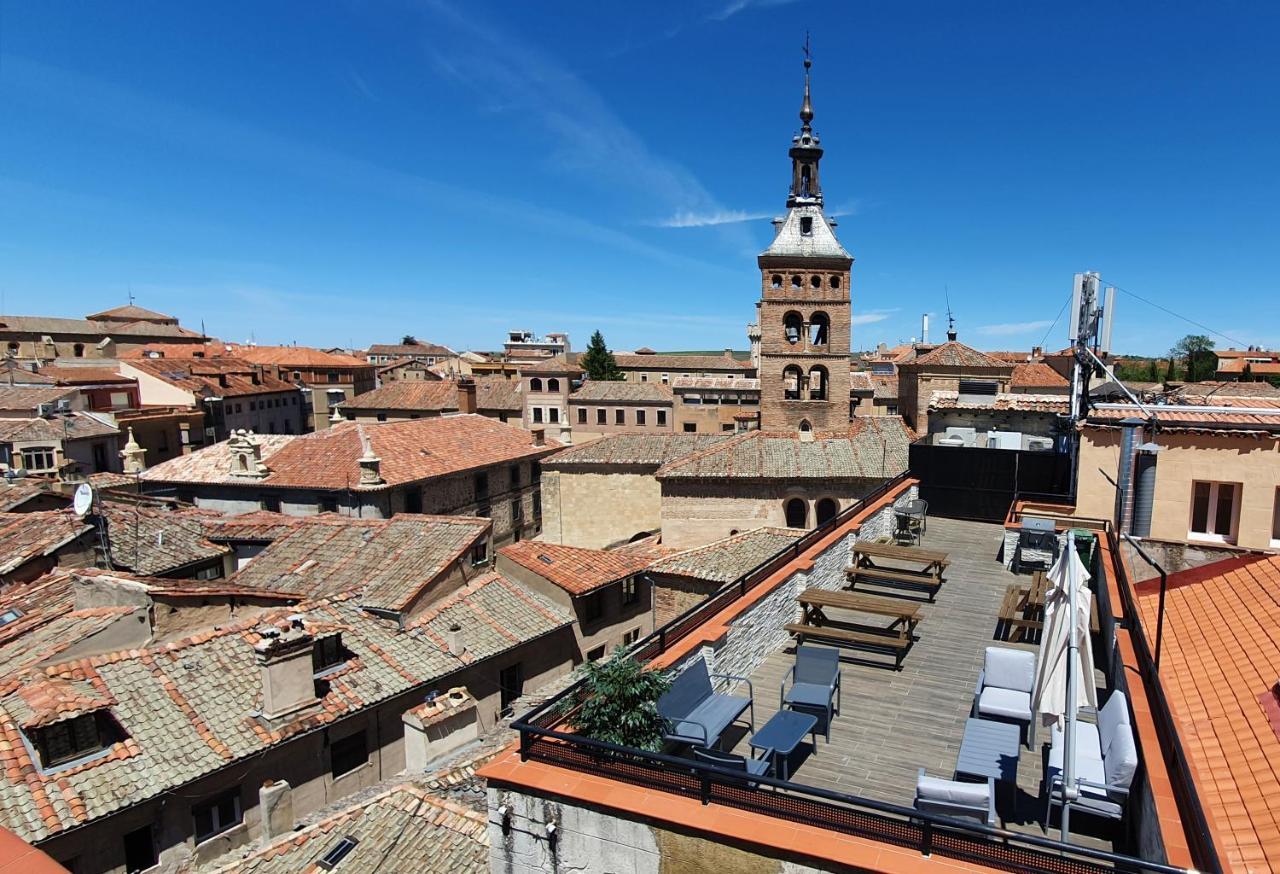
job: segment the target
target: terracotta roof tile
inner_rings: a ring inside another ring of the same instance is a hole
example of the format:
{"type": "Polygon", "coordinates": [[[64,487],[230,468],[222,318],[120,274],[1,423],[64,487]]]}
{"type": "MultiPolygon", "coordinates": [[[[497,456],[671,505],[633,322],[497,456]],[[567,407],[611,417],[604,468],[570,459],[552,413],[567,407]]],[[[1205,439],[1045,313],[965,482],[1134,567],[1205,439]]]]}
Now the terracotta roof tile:
{"type": "MultiPolygon", "coordinates": [[[[1146,409],[1153,413],[1163,429],[1214,431],[1251,431],[1259,433],[1274,433],[1280,430],[1280,399],[1254,398],[1243,400],[1221,399],[1209,398],[1210,407],[1175,404],[1146,404],[1146,409]],[[1240,407],[1239,411],[1229,410],[1221,407],[1240,407]]],[[[1129,403],[1095,405],[1089,412],[1085,424],[1091,426],[1113,427],[1119,420],[1131,417],[1147,418],[1141,409],[1129,403]]]]}
{"type": "Polygon", "coordinates": [[[133,368],[145,374],[202,397],[246,397],[299,391],[294,384],[267,374],[244,359],[226,357],[209,359],[197,358],[166,358],[160,359],[142,359],[128,361],[124,368],[133,368]]]}
{"type": "Polygon", "coordinates": [[[713,389],[747,391],[757,391],[761,388],[759,379],[743,377],[704,377],[676,376],[671,381],[672,390],[703,389],[713,389]]]}
{"type": "Polygon", "coordinates": [[[175,317],[147,309],[132,304],[116,307],[86,316],[90,320],[101,320],[105,319],[125,321],[141,321],[154,320],[177,321],[175,317]]]}
{"type": "Polygon", "coordinates": [[[583,382],[582,387],[569,396],[569,402],[588,403],[640,403],[666,405],[670,406],[673,402],[673,396],[670,389],[657,383],[617,381],[594,381],[588,380],[583,382]]]}
{"type": "Polygon", "coordinates": [[[0,574],[7,574],[38,558],[52,554],[57,550],[92,532],[93,527],[67,509],[21,513],[0,513],[0,574]]]}
{"type": "Polygon", "coordinates": [[[653,572],[700,579],[725,584],[732,582],[760,565],[794,543],[805,533],[799,530],[762,527],[662,558],[652,564],[649,569],[653,572]]]}
{"type": "Polygon", "coordinates": [[[873,397],[877,400],[896,400],[899,395],[899,383],[897,375],[885,375],[873,374],[872,379],[874,391],[873,397]]]}
{"type": "Polygon", "coordinates": [[[1064,377],[1051,367],[1041,362],[1015,364],[1011,381],[1013,387],[1025,388],[1067,387],[1069,383],[1064,377]]]}
{"type": "Polygon", "coordinates": [[[342,410],[352,412],[383,410],[396,410],[439,413],[458,410],[457,384],[451,381],[406,380],[389,383],[372,391],[360,394],[337,405],[342,410]]]}
{"type": "Polygon", "coordinates": [[[545,446],[534,447],[532,433],[477,415],[456,415],[383,423],[339,423],[322,431],[304,435],[256,435],[262,459],[271,473],[260,479],[237,477],[230,474],[230,453],[227,440],[146,469],[141,479],[154,482],[240,484],[255,488],[281,486],[316,489],[369,491],[436,478],[501,463],[535,459],[552,453],[561,445],[548,437],[545,446]],[[366,438],[381,461],[382,486],[361,486],[358,459],[364,454],[366,438]]]}
{"type": "Polygon", "coordinates": [[[753,370],[752,364],[748,361],[743,361],[724,355],[643,354],[639,355],[617,354],[615,358],[619,367],[625,370],[656,370],[690,372],[720,371],[737,372],[753,370]]]}
{"type": "Polygon", "coordinates": [[[731,438],[719,435],[667,434],[642,435],[637,434],[615,434],[584,444],[564,449],[542,462],[543,469],[557,469],[569,466],[588,465],[592,466],[603,465],[648,466],[654,468],[695,451],[724,441],[731,438]]]}
{"type": "Polygon", "coordinates": [[[1008,370],[1012,365],[957,341],[948,341],[904,364],[903,366],[918,367],[936,366],[970,368],[997,368],[1008,370]]]}
{"type": "Polygon", "coordinates": [[[39,405],[55,403],[60,400],[73,400],[79,392],[74,388],[59,386],[0,386],[0,411],[22,411],[34,416],[39,405]]]}
{"type": "Polygon", "coordinates": [[[601,550],[532,541],[522,541],[504,547],[499,551],[502,556],[522,566],[574,595],[581,595],[640,572],[663,553],[657,550],[601,550]]]}
{"type": "Polygon", "coordinates": [[[66,414],[60,414],[53,418],[0,418],[0,440],[9,442],[18,441],[55,441],[65,439],[73,440],[118,435],[119,429],[111,424],[107,415],[84,411],[73,411],[66,414]]]}
{"type": "MultiPolygon", "coordinates": [[[[1215,844],[1222,858],[1249,859],[1248,870],[1280,871],[1280,775],[1280,735],[1268,716],[1267,701],[1274,700],[1280,663],[1280,556],[1226,560],[1170,576],[1166,598],[1160,675],[1203,803],[1209,813],[1215,844]]],[[[1150,635],[1156,624],[1159,598],[1158,587],[1140,584],[1139,610],[1150,635]]]]}
{"type": "Polygon", "coordinates": [[[869,392],[873,391],[873,386],[870,372],[864,371],[851,371],[850,376],[850,387],[852,391],[860,391],[869,392]]]}
{"type": "Polygon", "coordinates": [[[405,356],[406,357],[419,356],[446,357],[458,354],[447,347],[427,342],[420,342],[415,344],[373,344],[368,349],[368,354],[405,356]]]}
{"type": "Polygon", "coordinates": [[[228,347],[231,354],[250,362],[260,364],[275,364],[283,367],[334,368],[339,369],[350,368],[373,369],[368,362],[349,355],[331,353],[308,347],[292,346],[260,346],[245,345],[228,347]]]}
{"type": "Polygon", "coordinates": [[[960,395],[957,391],[935,390],[931,395],[929,406],[931,410],[957,409],[1052,413],[1057,414],[1066,414],[1070,407],[1070,398],[1064,395],[1050,395],[1011,393],[999,393],[993,396],[979,398],[960,395]]]}
{"type": "Polygon", "coordinates": [[[204,522],[214,513],[200,510],[165,510],[105,499],[99,503],[105,521],[109,544],[114,565],[138,574],[160,576],[167,575],[194,563],[206,561],[229,554],[229,548],[211,542],[205,537],[204,522]]]}

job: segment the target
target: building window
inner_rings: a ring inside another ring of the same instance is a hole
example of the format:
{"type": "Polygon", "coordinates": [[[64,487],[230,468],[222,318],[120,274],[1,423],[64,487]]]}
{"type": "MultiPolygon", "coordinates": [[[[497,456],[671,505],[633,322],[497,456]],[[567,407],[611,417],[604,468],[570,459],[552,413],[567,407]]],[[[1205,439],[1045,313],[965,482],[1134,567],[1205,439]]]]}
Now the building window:
{"type": "Polygon", "coordinates": [[[640,629],[636,628],[625,633],[623,637],[623,646],[628,647],[635,643],[639,639],[640,629]]]}
{"type": "Polygon", "coordinates": [[[886,414],[891,416],[898,415],[898,408],[896,404],[889,404],[885,406],[886,414]]]}
{"type": "Polygon", "coordinates": [[[1234,542],[1239,505],[1240,484],[1196,481],[1193,486],[1190,532],[1189,537],[1224,542],[1234,542]]]}
{"type": "Polygon", "coordinates": [[[800,231],[802,235],[812,235],[813,229],[813,218],[810,216],[802,216],[800,219],[800,231]]]}
{"type": "Polygon", "coordinates": [[[471,551],[470,562],[473,567],[483,566],[488,562],[488,544],[487,540],[482,539],[474,544],[471,551]]]}
{"type": "Polygon", "coordinates": [[[263,495],[260,499],[260,508],[266,511],[277,513],[281,512],[281,499],[275,495],[263,495]]]}
{"type": "Polygon", "coordinates": [[[330,744],[330,772],[335,779],[364,765],[368,760],[368,751],[364,730],[330,744]]]}
{"type": "Polygon", "coordinates": [[[785,518],[785,523],[788,528],[793,528],[802,529],[807,527],[807,506],[805,500],[798,498],[792,498],[787,501],[784,506],[785,518]]]}
{"type": "Polygon", "coordinates": [[[636,604],[640,599],[638,581],[635,577],[628,577],[622,583],[621,588],[623,605],[628,606],[636,604]]]}
{"type": "Polygon", "coordinates": [[[730,423],[721,423],[721,431],[726,432],[731,432],[735,430],[735,425],[730,423]]]}
{"type": "Polygon", "coordinates": [[[532,407],[532,419],[534,423],[543,423],[543,410],[539,407],[532,407]]]}
{"type": "Polygon", "coordinates": [[[540,526],[542,519],[542,505],[540,492],[534,492],[532,495],[532,505],[533,521],[535,526],[540,526]]]}
{"type": "Polygon", "coordinates": [[[692,422],[685,422],[682,426],[682,431],[685,433],[697,433],[697,428],[696,423],[692,422]]]}
{"type": "Polygon", "coordinates": [[[554,378],[547,379],[546,388],[547,392],[558,392],[560,389],[559,380],[554,378]]]}
{"type": "Polygon", "coordinates": [[[508,470],[509,487],[513,489],[519,488],[521,484],[521,472],[520,467],[517,463],[516,465],[511,465],[508,470]]]}
{"type": "MultiPolygon", "coordinates": [[[[146,870],[158,864],[158,859],[151,824],[125,834],[123,840],[125,870],[130,874],[146,870]]],[[[75,866],[69,866],[74,872],[75,866]]]]}
{"type": "Polygon", "coordinates": [[[656,414],[657,418],[657,425],[661,427],[666,426],[667,422],[667,414],[665,410],[658,410],[656,414]]]}
{"type": "Polygon", "coordinates": [[[73,356],[79,358],[84,357],[85,347],[83,343],[77,343],[73,345],[73,356]]]}
{"type": "Polygon", "coordinates": [[[828,498],[823,498],[818,501],[815,507],[815,520],[817,525],[820,526],[834,519],[838,512],[838,504],[834,499],[828,498]]]}
{"type": "Polygon", "coordinates": [[[642,426],[646,425],[646,410],[635,410],[635,424],[638,426],[642,426]]]}
{"type": "Polygon", "coordinates": [[[777,289],[782,288],[782,276],[778,274],[771,275],[770,283],[772,288],[777,289]]]}
{"type": "Polygon", "coordinates": [[[543,391],[542,382],[540,378],[535,377],[530,380],[530,392],[539,392],[543,391]]]}
{"type": "Polygon", "coordinates": [[[329,371],[327,375],[327,381],[330,383],[336,383],[340,382],[340,378],[338,372],[334,371],[329,371]]]}
{"type": "Polygon", "coordinates": [[[784,400],[799,400],[801,396],[801,384],[804,379],[804,374],[800,367],[796,365],[788,365],[783,371],[784,400]]]}
{"type": "Polygon", "coordinates": [[[593,662],[598,661],[604,658],[606,651],[606,645],[602,645],[591,650],[586,655],[587,662],[593,662]]]}
{"type": "Polygon", "coordinates": [[[602,425],[607,424],[607,411],[601,407],[596,410],[596,423],[602,425]]]}
{"type": "Polygon", "coordinates": [[[249,401],[249,411],[252,412],[257,410],[257,401],[249,401]]]}
{"type": "Polygon", "coordinates": [[[500,709],[503,716],[510,715],[513,703],[523,695],[524,675],[522,663],[515,663],[499,672],[500,709]]]}
{"type": "Polygon", "coordinates": [[[107,746],[109,739],[102,736],[101,725],[96,714],[88,713],[34,730],[34,741],[39,753],[41,766],[45,769],[98,752],[107,746]]]}
{"type": "Polygon", "coordinates": [[[585,596],[582,600],[582,624],[592,623],[600,620],[604,614],[602,593],[596,592],[585,596]]]}
{"type": "Polygon", "coordinates": [[[783,321],[784,337],[789,344],[794,345],[799,341],[803,326],[802,318],[799,313],[793,311],[785,314],[783,321]]]}
{"type": "Polygon", "coordinates": [[[586,408],[579,407],[577,411],[577,420],[578,424],[583,425],[587,424],[587,412],[586,408]]]}
{"type": "Polygon", "coordinates": [[[510,509],[511,523],[513,527],[519,526],[523,518],[522,503],[520,499],[516,498],[510,502],[510,509]]]}
{"type": "Polygon", "coordinates": [[[208,801],[193,806],[192,811],[196,843],[202,842],[234,827],[242,822],[242,814],[238,787],[228,791],[208,801]]]}
{"type": "Polygon", "coordinates": [[[640,372],[639,377],[641,382],[647,382],[648,377],[648,373],[640,372]]]}
{"type": "Polygon", "coordinates": [[[835,289],[839,289],[841,285],[841,278],[838,276],[832,276],[829,281],[830,288],[835,289]]]}
{"type": "Polygon", "coordinates": [[[347,658],[347,652],[343,646],[341,633],[336,633],[317,639],[314,643],[312,658],[314,675],[319,675],[346,662],[347,658]]]}
{"type": "Polygon", "coordinates": [[[808,395],[810,400],[826,400],[828,391],[828,373],[825,367],[819,366],[815,366],[810,369],[808,377],[808,395]]]}
{"type": "Polygon", "coordinates": [[[615,424],[620,426],[625,425],[625,409],[617,409],[615,412],[615,424]]]}
{"type": "Polygon", "coordinates": [[[548,409],[548,418],[550,423],[559,423],[559,409],[554,407],[548,409]]]}
{"type": "Polygon", "coordinates": [[[336,513],[338,509],[338,499],[335,497],[322,497],[319,501],[320,513],[336,513]]]}
{"type": "Polygon", "coordinates": [[[670,377],[669,373],[661,373],[660,380],[663,385],[668,385],[670,377]]]}
{"type": "Polygon", "coordinates": [[[28,472],[51,471],[55,469],[56,453],[54,447],[27,447],[20,451],[23,466],[28,472]]]}
{"type": "Polygon", "coordinates": [[[830,319],[825,313],[817,312],[810,315],[810,345],[817,347],[826,346],[828,342],[830,319]]]}
{"type": "Polygon", "coordinates": [[[810,284],[813,289],[817,289],[821,287],[822,281],[820,276],[814,275],[810,277],[810,284]]]}
{"type": "Polygon", "coordinates": [[[792,288],[798,289],[802,287],[802,277],[797,274],[792,275],[790,280],[792,288]]]}

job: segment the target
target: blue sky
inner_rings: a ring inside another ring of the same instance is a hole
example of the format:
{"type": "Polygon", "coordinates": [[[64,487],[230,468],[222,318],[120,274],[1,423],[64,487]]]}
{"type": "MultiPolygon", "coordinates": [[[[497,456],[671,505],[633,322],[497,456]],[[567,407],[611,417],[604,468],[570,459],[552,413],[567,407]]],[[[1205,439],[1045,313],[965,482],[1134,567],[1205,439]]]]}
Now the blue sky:
{"type": "MultiPolygon", "coordinates": [[[[1274,58],[1280,11],[1275,3],[785,2],[781,0],[686,0],[668,3],[259,2],[94,4],[0,0],[0,283],[4,313],[81,316],[128,297],[227,339],[338,345],[393,341],[405,332],[461,348],[497,348],[507,328],[569,332],[580,349],[595,327],[617,348],[743,348],[759,287],[755,260],[786,197],[789,139],[798,125],[804,31],[813,31],[815,125],[824,143],[823,187],[854,265],[854,348],[912,338],[925,311],[940,331],[947,288],[962,339],[987,350],[1065,344],[1065,322],[1051,328],[1078,270],[1100,270],[1105,280],[1228,335],[1216,342],[1280,345],[1274,254],[1280,246],[1280,63],[1274,58]]],[[[1118,299],[1117,350],[1155,354],[1197,328],[1125,294],[1118,299]]]]}

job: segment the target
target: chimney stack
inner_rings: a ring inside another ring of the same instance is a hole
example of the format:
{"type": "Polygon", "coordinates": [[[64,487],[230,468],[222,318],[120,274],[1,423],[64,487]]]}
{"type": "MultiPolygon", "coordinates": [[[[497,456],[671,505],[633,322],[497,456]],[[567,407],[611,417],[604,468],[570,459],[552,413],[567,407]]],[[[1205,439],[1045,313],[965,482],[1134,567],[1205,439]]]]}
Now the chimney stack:
{"type": "Polygon", "coordinates": [[[545,446],[545,429],[540,427],[531,428],[532,444],[535,447],[541,447],[545,446]]]}
{"type": "Polygon", "coordinates": [[[145,462],[144,458],[146,451],[137,443],[131,426],[127,430],[128,438],[126,444],[119,454],[123,461],[123,472],[127,474],[136,474],[145,470],[145,462]]]}
{"type": "Polygon", "coordinates": [[[925,312],[922,316],[922,321],[921,344],[924,345],[928,345],[929,341],[928,337],[929,325],[929,314],[925,312]]]}
{"type": "Polygon", "coordinates": [[[287,781],[267,779],[259,790],[260,812],[260,824],[263,842],[269,842],[280,836],[292,831],[295,824],[293,815],[291,786],[287,781]]]}
{"type": "Polygon", "coordinates": [[[465,414],[473,414],[477,412],[477,387],[473,377],[469,376],[459,376],[457,391],[459,412],[465,414]]]}
{"type": "Polygon", "coordinates": [[[262,716],[270,720],[284,717],[317,703],[312,663],[314,647],[314,637],[299,626],[282,631],[274,626],[258,630],[262,638],[254,647],[262,688],[262,716]]]}
{"type": "Polygon", "coordinates": [[[374,452],[369,438],[361,428],[360,436],[364,450],[362,455],[358,460],[360,471],[360,486],[375,486],[385,484],[380,474],[380,459],[374,452]]]}
{"type": "Polygon", "coordinates": [[[461,657],[465,651],[465,646],[462,640],[461,634],[462,630],[461,625],[454,623],[449,626],[446,632],[446,643],[449,654],[455,657],[461,657]]]}

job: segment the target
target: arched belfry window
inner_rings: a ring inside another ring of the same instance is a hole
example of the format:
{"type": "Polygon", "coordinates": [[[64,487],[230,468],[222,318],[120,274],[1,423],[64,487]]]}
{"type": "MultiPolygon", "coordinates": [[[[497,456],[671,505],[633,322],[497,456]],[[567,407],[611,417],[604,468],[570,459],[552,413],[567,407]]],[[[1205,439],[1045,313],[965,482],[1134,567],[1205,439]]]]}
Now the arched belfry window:
{"type": "Polygon", "coordinates": [[[788,343],[794,345],[799,342],[803,328],[803,320],[799,313],[795,312],[788,312],[783,318],[784,337],[788,343]]]}
{"type": "Polygon", "coordinates": [[[771,288],[777,289],[782,287],[782,276],[778,274],[774,274],[771,278],[771,288]]]}
{"type": "Polygon", "coordinates": [[[823,498],[818,501],[815,506],[815,522],[818,527],[835,518],[838,512],[838,506],[836,500],[829,498],[823,498]]]}
{"type": "Polygon", "coordinates": [[[549,378],[547,382],[547,391],[552,392],[558,392],[560,389],[559,380],[555,378],[549,378]]]}
{"type": "Polygon", "coordinates": [[[801,288],[803,283],[802,277],[798,274],[793,274],[790,281],[793,288],[801,288]]]}
{"type": "Polygon", "coordinates": [[[542,392],[542,379],[535,377],[530,380],[530,392],[542,392]]]}
{"type": "Polygon", "coordinates": [[[810,345],[817,347],[826,346],[829,341],[829,337],[830,319],[824,312],[815,312],[810,317],[810,345]]]}
{"type": "Polygon", "coordinates": [[[802,385],[805,378],[802,369],[796,365],[789,365],[783,371],[784,400],[799,400],[801,397],[802,385]]]}
{"type": "Polygon", "coordinates": [[[811,179],[812,172],[810,164],[803,164],[801,171],[801,188],[800,195],[803,197],[810,197],[811,179]]]}
{"type": "Polygon", "coordinates": [[[807,527],[807,506],[805,501],[800,498],[793,498],[786,501],[784,508],[785,521],[788,528],[793,528],[802,529],[807,527]]]}
{"type": "Polygon", "coordinates": [[[810,422],[806,419],[802,419],[799,425],[799,432],[812,432],[812,426],[810,422]]]}
{"type": "Polygon", "coordinates": [[[828,392],[828,372],[823,366],[815,366],[809,370],[808,381],[808,396],[810,400],[826,400],[828,392]]]}

